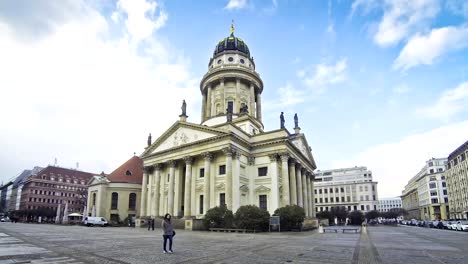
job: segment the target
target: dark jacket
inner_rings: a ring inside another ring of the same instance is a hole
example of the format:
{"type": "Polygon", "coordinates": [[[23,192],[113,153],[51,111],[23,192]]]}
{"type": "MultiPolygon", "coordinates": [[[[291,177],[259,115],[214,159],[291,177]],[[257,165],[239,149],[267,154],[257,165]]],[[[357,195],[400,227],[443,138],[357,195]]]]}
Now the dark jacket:
{"type": "Polygon", "coordinates": [[[165,219],[163,219],[162,221],[161,228],[162,226],[163,235],[173,235],[174,232],[173,227],[171,222],[165,219]]]}

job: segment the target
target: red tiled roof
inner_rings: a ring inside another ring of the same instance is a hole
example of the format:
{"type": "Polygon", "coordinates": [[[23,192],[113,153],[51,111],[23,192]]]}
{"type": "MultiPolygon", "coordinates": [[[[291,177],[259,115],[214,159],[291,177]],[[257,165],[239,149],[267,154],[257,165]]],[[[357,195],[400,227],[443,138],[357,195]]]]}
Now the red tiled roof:
{"type": "Polygon", "coordinates": [[[35,175],[32,177],[36,178],[40,178],[45,174],[49,176],[52,174],[56,176],[57,177],[60,173],[60,176],[64,178],[69,177],[71,178],[82,179],[86,181],[90,179],[93,175],[96,175],[93,173],[85,172],[73,169],[70,169],[52,166],[50,166],[50,165],[40,171],[35,175]]]}
{"type": "Polygon", "coordinates": [[[143,176],[143,160],[137,156],[133,156],[133,157],[119,167],[107,176],[107,179],[112,182],[116,182],[135,183],[141,184],[143,176]]]}

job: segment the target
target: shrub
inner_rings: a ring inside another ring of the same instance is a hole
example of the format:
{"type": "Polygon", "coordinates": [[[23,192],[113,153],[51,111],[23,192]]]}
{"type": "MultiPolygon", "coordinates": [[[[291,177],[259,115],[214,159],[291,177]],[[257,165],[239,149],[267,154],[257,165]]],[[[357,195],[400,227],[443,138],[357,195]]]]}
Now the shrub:
{"type": "Polygon", "coordinates": [[[362,212],[360,211],[353,211],[349,213],[349,218],[351,222],[352,225],[361,225],[364,219],[364,216],[362,212]]]}
{"type": "Polygon", "coordinates": [[[207,211],[204,218],[203,219],[203,224],[204,224],[206,228],[231,228],[233,223],[233,213],[224,206],[218,207],[219,206],[212,208],[207,211]]]}
{"type": "Polygon", "coordinates": [[[322,219],[328,219],[329,223],[333,223],[334,219],[332,213],[329,211],[321,211],[316,214],[317,218],[322,219]]]}
{"type": "Polygon", "coordinates": [[[287,205],[287,206],[276,209],[273,215],[280,216],[280,222],[281,230],[290,230],[294,228],[299,228],[300,230],[303,220],[304,222],[305,216],[305,211],[303,208],[296,205],[287,205]]]}
{"type": "Polygon", "coordinates": [[[374,210],[367,212],[365,216],[366,217],[368,221],[374,219],[378,218],[380,215],[380,213],[378,211],[374,210]]]}
{"type": "Polygon", "coordinates": [[[236,212],[234,218],[235,224],[237,228],[241,228],[251,230],[259,231],[263,231],[268,230],[269,225],[269,221],[270,215],[268,211],[260,208],[254,205],[247,205],[239,207],[236,212]]]}

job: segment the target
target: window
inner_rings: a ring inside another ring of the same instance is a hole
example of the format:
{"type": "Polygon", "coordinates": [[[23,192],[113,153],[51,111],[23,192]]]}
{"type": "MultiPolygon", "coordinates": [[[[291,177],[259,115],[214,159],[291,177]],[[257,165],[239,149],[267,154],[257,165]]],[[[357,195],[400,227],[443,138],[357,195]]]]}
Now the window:
{"type": "Polygon", "coordinates": [[[376,200],[376,196],[374,194],[373,196],[373,200],[375,201],[376,200]]]}
{"type": "Polygon", "coordinates": [[[441,176],[441,180],[445,180],[446,179],[445,176],[441,176]]]}
{"type": "Polygon", "coordinates": [[[366,210],[369,211],[370,209],[370,205],[366,205],[366,210]]]}
{"type": "Polygon", "coordinates": [[[356,205],[352,208],[354,208],[354,211],[358,210],[356,205]]]}
{"type": "Polygon", "coordinates": [[[374,206],[374,210],[377,210],[377,206],[375,204],[374,206]]]}
{"type": "Polygon", "coordinates": [[[360,201],[363,201],[363,196],[361,194],[360,198],[360,201]]]}
{"type": "Polygon", "coordinates": [[[429,167],[433,166],[433,162],[429,162],[428,165],[429,167]]]}
{"type": "Polygon", "coordinates": [[[233,111],[233,102],[232,101],[228,101],[228,107],[227,107],[232,113],[233,111]]]}
{"type": "Polygon", "coordinates": [[[364,205],[361,205],[361,210],[364,211],[364,205]]]}
{"type": "Polygon", "coordinates": [[[375,187],[376,186],[372,185],[372,191],[375,191],[375,187]]]}
{"type": "Polygon", "coordinates": [[[442,187],[446,187],[446,182],[442,182],[442,187]]]}
{"type": "Polygon", "coordinates": [[[325,198],[325,203],[328,203],[328,198],[325,198]]]}
{"type": "Polygon", "coordinates": [[[322,189],[319,189],[319,194],[322,194],[322,189]]]}
{"type": "Polygon", "coordinates": [[[447,195],[447,190],[443,190],[443,194],[446,195],[447,195]]]}
{"type": "Polygon", "coordinates": [[[315,199],[315,203],[318,203],[318,199],[316,197],[315,199]]]}
{"type": "Polygon", "coordinates": [[[268,171],[268,167],[262,167],[258,168],[258,175],[259,177],[266,176],[267,176],[268,171]]]}
{"type": "Polygon", "coordinates": [[[345,196],[341,197],[341,202],[345,202],[345,197],[343,197],[345,196]]]}
{"type": "Polygon", "coordinates": [[[333,188],[330,188],[329,192],[330,190],[330,193],[333,193],[333,188]]]}
{"type": "Polygon", "coordinates": [[[259,207],[263,209],[267,210],[267,195],[259,195],[259,207]]]}
{"type": "Polygon", "coordinates": [[[225,199],[225,193],[220,193],[219,200],[220,198],[220,206],[226,206],[225,199]]]}
{"type": "Polygon", "coordinates": [[[243,64],[245,63],[244,59],[240,59],[240,63],[243,64]]]}
{"type": "Polygon", "coordinates": [[[362,192],[363,191],[363,187],[361,186],[359,186],[359,191],[362,192]]]}
{"type": "Polygon", "coordinates": [[[217,64],[221,64],[222,62],[222,60],[220,58],[217,62],[217,64]]]}
{"type": "Polygon", "coordinates": [[[220,165],[219,168],[219,175],[225,175],[226,173],[226,165],[220,165]]]}
{"type": "Polygon", "coordinates": [[[331,204],[332,203],[334,202],[334,198],[332,196],[330,199],[331,204]]]}
{"type": "Polygon", "coordinates": [[[431,191],[430,194],[432,196],[437,196],[437,191],[431,191]]]}
{"type": "Polygon", "coordinates": [[[347,202],[350,202],[350,196],[347,196],[347,202]]]}
{"type": "Polygon", "coordinates": [[[315,194],[317,194],[317,190],[315,188],[314,193],[315,194]]]}
{"type": "Polygon", "coordinates": [[[200,168],[199,173],[199,178],[204,178],[204,168],[200,168]]]}
{"type": "Polygon", "coordinates": [[[444,197],[444,202],[447,203],[448,203],[448,198],[446,197],[444,197]]]}
{"type": "Polygon", "coordinates": [[[323,203],[323,198],[318,198],[320,199],[320,203],[323,203]]]}
{"type": "Polygon", "coordinates": [[[204,200],[203,202],[204,198],[203,195],[200,195],[199,200],[199,214],[203,214],[204,208],[203,209],[204,204],[204,200]]]}
{"type": "Polygon", "coordinates": [[[130,193],[129,198],[129,209],[131,210],[135,210],[136,206],[136,193],[130,193]]]}
{"type": "Polygon", "coordinates": [[[127,170],[125,174],[127,175],[125,176],[131,176],[132,174],[130,170],[127,170]]]}
{"type": "Polygon", "coordinates": [[[434,169],[430,169],[430,174],[433,174],[434,173],[434,169]]]}
{"type": "Polygon", "coordinates": [[[116,210],[118,206],[118,193],[114,192],[113,191],[111,198],[111,210],[116,210]]]}
{"type": "Polygon", "coordinates": [[[340,189],[341,192],[344,192],[344,188],[342,186],[340,189]]]}
{"type": "Polygon", "coordinates": [[[233,62],[234,61],[233,57],[229,57],[228,60],[229,62],[233,62]]]}
{"type": "Polygon", "coordinates": [[[369,195],[366,195],[366,201],[369,201],[369,195]]]}
{"type": "MultiPolygon", "coordinates": [[[[443,169],[442,168],[438,168],[438,172],[443,172],[443,169]]],[[[442,177],[444,177],[443,175],[442,177]]]]}
{"type": "Polygon", "coordinates": [[[368,190],[368,186],[365,186],[365,190],[367,193],[368,190]]]}
{"type": "Polygon", "coordinates": [[[348,211],[351,211],[351,206],[346,207],[348,208],[348,211]]]}
{"type": "Polygon", "coordinates": [[[429,188],[431,189],[436,188],[436,183],[429,183],[429,188]]]}
{"type": "Polygon", "coordinates": [[[438,203],[438,198],[432,198],[431,201],[431,203],[438,203]]]}
{"type": "Polygon", "coordinates": [[[324,189],[324,193],[327,194],[328,193],[328,189],[324,189]]]}

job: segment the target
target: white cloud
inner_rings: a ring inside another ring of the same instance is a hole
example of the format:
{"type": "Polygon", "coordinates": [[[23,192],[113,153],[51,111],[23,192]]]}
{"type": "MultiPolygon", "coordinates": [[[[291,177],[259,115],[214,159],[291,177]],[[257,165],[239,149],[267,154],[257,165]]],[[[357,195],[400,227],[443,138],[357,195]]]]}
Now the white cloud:
{"type": "MultiPolygon", "coordinates": [[[[37,37],[23,25],[35,26],[29,21],[18,22],[0,15],[0,88],[3,100],[0,108],[0,147],[5,150],[0,155],[0,164],[4,177],[12,176],[24,169],[36,165],[45,166],[57,156],[60,165],[69,167],[80,161],[81,168],[92,172],[111,171],[131,156],[133,152],[140,153],[145,145],[147,133],[152,132],[154,137],[160,134],[178,119],[182,99],[187,99],[189,113],[192,122],[198,122],[196,115],[190,114],[200,102],[196,81],[190,74],[190,60],[172,54],[182,54],[169,45],[150,35],[161,26],[160,16],[147,16],[148,12],[136,12],[131,16],[122,16],[125,27],[120,35],[111,35],[110,20],[83,2],[75,1],[80,3],[80,16],[68,17],[66,21],[54,20],[53,25],[37,37]],[[152,24],[143,30],[133,28],[139,23],[147,23],[146,19],[152,19],[152,24]],[[144,50],[134,48],[137,40],[147,43],[144,50]],[[27,35],[30,41],[25,41],[17,36],[20,31],[22,35],[27,35]]],[[[57,5],[57,1],[47,1],[44,3],[57,5]]],[[[24,8],[23,13],[29,14],[30,10],[24,8]]],[[[149,10],[155,10],[153,4],[149,10]]],[[[22,14],[15,14],[26,19],[22,14]]],[[[128,10],[135,10],[128,6],[128,10]]]]}
{"type": "Polygon", "coordinates": [[[308,67],[297,72],[298,77],[302,78],[305,84],[317,92],[320,93],[324,92],[328,87],[328,86],[340,83],[346,80],[347,59],[345,58],[339,61],[335,64],[319,64],[314,67],[308,67]]]}
{"type": "Polygon", "coordinates": [[[468,2],[465,0],[450,0],[446,1],[446,6],[452,13],[457,15],[461,15],[465,17],[468,17],[468,2]]]}
{"type": "Polygon", "coordinates": [[[365,15],[367,14],[374,9],[378,7],[378,2],[375,0],[355,0],[352,5],[351,10],[349,17],[351,19],[358,10],[359,9],[363,10],[363,14],[365,15]]]}
{"type": "Polygon", "coordinates": [[[430,106],[420,108],[416,110],[416,113],[422,116],[430,118],[440,119],[446,121],[453,117],[455,115],[459,113],[468,109],[468,82],[464,82],[457,86],[456,88],[445,91],[440,97],[435,104],[431,104],[430,106]]]}
{"type": "Polygon", "coordinates": [[[225,7],[225,9],[231,10],[238,9],[242,9],[248,7],[248,0],[229,0],[229,1],[225,7]]]}
{"type": "Polygon", "coordinates": [[[400,196],[403,188],[410,179],[424,166],[424,162],[432,157],[447,157],[450,153],[467,140],[468,130],[468,121],[464,121],[437,128],[427,132],[410,135],[405,137],[399,141],[376,145],[368,148],[348,160],[343,160],[332,163],[332,168],[352,167],[357,166],[366,166],[373,171],[373,179],[378,182],[378,193],[379,197],[385,197],[400,196]]]}
{"type": "Polygon", "coordinates": [[[399,0],[385,0],[384,15],[378,26],[378,30],[374,36],[374,41],[381,46],[387,46],[396,44],[405,39],[412,34],[428,27],[432,19],[440,12],[439,1],[435,0],[419,0],[415,1],[399,0]]]}
{"type": "Polygon", "coordinates": [[[281,87],[277,90],[277,94],[279,95],[279,102],[278,102],[281,107],[287,107],[292,106],[305,101],[304,92],[301,91],[296,89],[289,83],[288,82],[285,86],[281,87]]]}
{"type": "Polygon", "coordinates": [[[462,49],[468,47],[468,26],[454,27],[450,26],[431,30],[430,34],[424,35],[418,34],[412,37],[401,51],[398,57],[394,62],[393,68],[406,70],[421,64],[429,65],[433,64],[436,59],[451,51],[462,49]]]}

